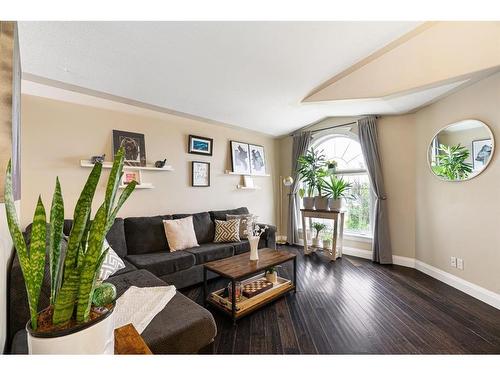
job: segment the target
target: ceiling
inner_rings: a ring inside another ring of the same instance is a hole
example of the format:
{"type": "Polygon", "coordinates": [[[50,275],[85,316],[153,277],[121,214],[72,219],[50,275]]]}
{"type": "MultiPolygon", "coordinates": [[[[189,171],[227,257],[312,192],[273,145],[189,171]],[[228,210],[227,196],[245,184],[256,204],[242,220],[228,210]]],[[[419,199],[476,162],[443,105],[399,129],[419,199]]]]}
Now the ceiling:
{"type": "Polygon", "coordinates": [[[418,26],[419,22],[19,22],[19,31],[23,77],[30,79],[41,77],[83,88],[178,112],[273,135],[281,135],[329,116],[401,113],[412,109],[442,92],[443,88],[433,88],[422,94],[411,93],[406,99],[401,97],[359,101],[342,100],[331,103],[301,103],[306,95],[325,81],[418,26]]]}

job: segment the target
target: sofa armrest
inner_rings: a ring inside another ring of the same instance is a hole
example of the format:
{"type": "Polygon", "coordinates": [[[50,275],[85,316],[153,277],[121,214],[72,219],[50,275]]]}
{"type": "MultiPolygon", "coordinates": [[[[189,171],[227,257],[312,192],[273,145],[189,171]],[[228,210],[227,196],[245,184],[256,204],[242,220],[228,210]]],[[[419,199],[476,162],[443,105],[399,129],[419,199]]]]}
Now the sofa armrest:
{"type": "Polygon", "coordinates": [[[261,236],[261,240],[259,242],[259,248],[265,247],[273,249],[277,248],[276,247],[276,227],[272,225],[266,224],[257,223],[258,227],[263,227],[267,226],[268,227],[261,236]]]}

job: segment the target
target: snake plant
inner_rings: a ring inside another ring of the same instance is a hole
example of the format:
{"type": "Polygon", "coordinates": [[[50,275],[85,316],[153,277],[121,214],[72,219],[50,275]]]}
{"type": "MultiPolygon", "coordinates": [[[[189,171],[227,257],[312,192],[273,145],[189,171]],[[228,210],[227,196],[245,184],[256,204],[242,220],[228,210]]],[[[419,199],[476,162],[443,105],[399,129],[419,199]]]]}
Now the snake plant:
{"type": "Polygon", "coordinates": [[[102,163],[95,164],[85,184],[74,210],[73,225],[68,240],[67,250],[63,260],[61,249],[61,242],[63,237],[64,207],[60,184],[57,178],[50,211],[49,228],[49,240],[47,244],[47,221],[45,209],[41,197],[39,197],[34,216],[29,247],[27,245],[21,231],[14,203],[12,184],[12,171],[11,162],[8,163],[5,186],[5,205],[9,230],[18,255],[26,287],[30,312],[32,329],[37,330],[38,306],[40,293],[44,274],[46,253],[48,255],[51,286],[50,295],[50,304],[53,310],[52,321],[53,325],[65,325],[74,318],[79,325],[89,320],[93,293],[100,268],[108,250],[102,251],[105,237],[112,225],[120,208],[128,198],[136,186],[135,182],[129,183],[116,202],[116,195],[122,174],[124,158],[124,150],[120,149],[117,153],[108,179],[104,201],[97,211],[93,220],[91,220],[91,207],[102,169],[102,163]]]}

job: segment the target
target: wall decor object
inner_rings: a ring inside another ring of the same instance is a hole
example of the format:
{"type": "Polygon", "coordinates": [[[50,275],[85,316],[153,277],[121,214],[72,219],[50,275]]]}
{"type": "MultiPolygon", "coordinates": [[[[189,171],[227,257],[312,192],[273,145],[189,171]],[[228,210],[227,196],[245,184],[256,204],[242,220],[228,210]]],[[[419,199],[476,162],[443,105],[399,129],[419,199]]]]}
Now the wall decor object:
{"type": "Polygon", "coordinates": [[[481,121],[473,119],[466,119],[446,126],[439,130],[434,136],[430,142],[428,150],[428,164],[432,173],[443,181],[462,181],[469,180],[477,176],[485,170],[493,158],[494,148],[494,137],[492,131],[486,124],[481,121]]]}
{"type": "Polygon", "coordinates": [[[213,139],[209,138],[192,135],[189,135],[188,153],[201,155],[212,156],[213,154],[213,139]]]}
{"type": "Polygon", "coordinates": [[[236,173],[251,175],[249,144],[235,141],[230,141],[231,155],[232,171],[236,173]]]}
{"type": "Polygon", "coordinates": [[[165,166],[167,159],[165,158],[164,160],[160,160],[156,161],[154,165],[155,165],[156,168],[163,168],[165,166]]]}
{"type": "Polygon", "coordinates": [[[493,147],[492,139],[483,139],[479,140],[472,140],[472,151],[473,169],[474,171],[482,169],[488,162],[491,156],[492,151],[493,147]]]}
{"type": "Polygon", "coordinates": [[[210,186],[210,163],[206,162],[192,161],[192,187],[206,187],[210,186]]]}
{"type": "Polygon", "coordinates": [[[249,144],[249,148],[250,164],[251,174],[256,175],[266,175],[266,164],[264,148],[263,146],[249,144]]]}
{"type": "Polygon", "coordinates": [[[141,185],[142,180],[141,171],[139,170],[124,170],[122,176],[122,185],[127,185],[136,180],[137,184],[137,185],[141,185]]]}
{"type": "Polygon", "coordinates": [[[92,164],[100,163],[102,164],[104,162],[105,158],[105,154],[100,155],[92,156],[90,160],[92,164]]]}
{"type": "Polygon", "coordinates": [[[124,166],[139,166],[146,167],[146,160],[145,141],[144,134],[117,130],[113,130],[113,143],[114,155],[120,147],[124,147],[125,152],[124,166]]]}
{"type": "Polygon", "coordinates": [[[244,177],[243,175],[243,186],[246,188],[253,188],[255,187],[253,178],[250,176],[245,175],[244,177]]]}

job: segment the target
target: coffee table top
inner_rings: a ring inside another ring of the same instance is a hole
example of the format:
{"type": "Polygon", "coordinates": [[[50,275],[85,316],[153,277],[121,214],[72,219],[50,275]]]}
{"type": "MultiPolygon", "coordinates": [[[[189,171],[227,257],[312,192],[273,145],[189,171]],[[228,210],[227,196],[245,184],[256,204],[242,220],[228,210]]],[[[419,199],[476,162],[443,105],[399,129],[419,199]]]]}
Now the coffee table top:
{"type": "Polygon", "coordinates": [[[295,258],[296,254],[283,250],[278,251],[270,248],[266,248],[262,249],[259,249],[259,261],[250,261],[248,252],[242,254],[227,258],[210,262],[204,264],[205,268],[222,276],[231,279],[239,279],[243,277],[251,275],[260,271],[263,271],[270,267],[275,266],[295,258]]]}

